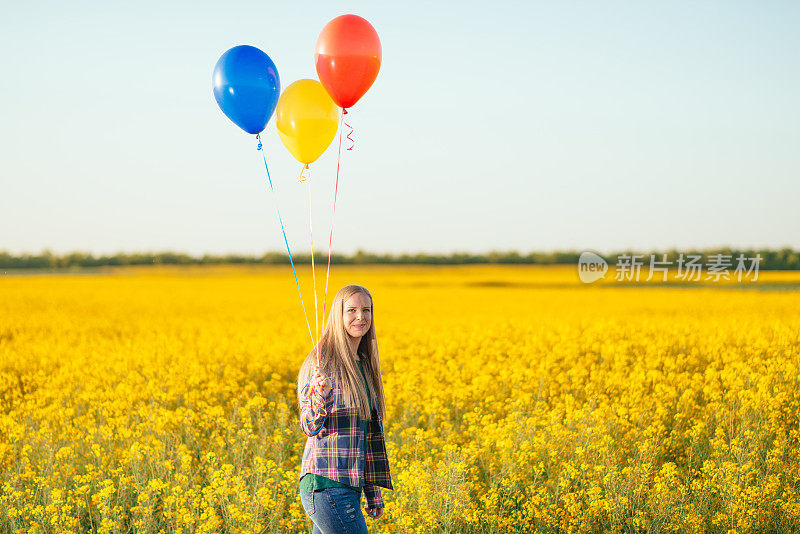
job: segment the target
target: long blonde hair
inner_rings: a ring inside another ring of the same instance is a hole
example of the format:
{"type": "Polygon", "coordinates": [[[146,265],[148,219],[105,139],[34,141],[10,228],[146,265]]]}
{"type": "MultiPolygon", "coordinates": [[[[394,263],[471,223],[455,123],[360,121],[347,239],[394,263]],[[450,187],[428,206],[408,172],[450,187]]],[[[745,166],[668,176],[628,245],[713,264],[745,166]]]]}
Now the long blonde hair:
{"type": "MultiPolygon", "coordinates": [[[[342,390],[345,404],[350,407],[357,407],[359,415],[366,420],[372,418],[366,391],[363,386],[363,382],[355,360],[352,355],[343,319],[344,305],[347,300],[357,293],[363,293],[369,298],[372,311],[369,330],[361,337],[357,352],[366,356],[362,364],[373,403],[377,405],[381,418],[386,420],[384,394],[375,328],[374,300],[368,290],[361,286],[353,284],[343,287],[334,297],[326,326],[318,344],[320,351],[320,366],[324,375],[332,378],[333,386],[342,390]]],[[[317,363],[316,347],[306,357],[299,371],[297,389],[299,403],[302,389],[309,380],[317,363]]]]}

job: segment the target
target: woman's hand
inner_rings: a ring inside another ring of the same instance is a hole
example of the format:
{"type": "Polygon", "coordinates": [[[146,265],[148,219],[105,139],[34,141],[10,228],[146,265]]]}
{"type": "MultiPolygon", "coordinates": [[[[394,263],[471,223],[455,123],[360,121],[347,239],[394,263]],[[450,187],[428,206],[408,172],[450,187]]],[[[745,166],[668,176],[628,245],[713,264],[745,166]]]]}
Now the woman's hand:
{"type": "Polygon", "coordinates": [[[367,508],[366,511],[369,516],[374,520],[378,519],[382,516],[383,512],[383,508],[367,508]]]}
{"type": "Polygon", "coordinates": [[[311,377],[311,383],[314,387],[315,393],[315,397],[312,401],[316,407],[324,410],[325,403],[325,399],[331,390],[331,382],[330,378],[326,376],[316,367],[311,377]]]}

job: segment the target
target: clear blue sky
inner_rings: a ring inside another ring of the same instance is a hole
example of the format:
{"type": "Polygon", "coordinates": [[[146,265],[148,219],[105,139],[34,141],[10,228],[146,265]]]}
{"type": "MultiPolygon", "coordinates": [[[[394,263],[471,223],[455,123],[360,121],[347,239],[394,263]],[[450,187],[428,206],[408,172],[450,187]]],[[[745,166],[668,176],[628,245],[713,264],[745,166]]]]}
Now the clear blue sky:
{"type": "MultiPolygon", "coordinates": [[[[349,254],[360,248],[378,252],[588,249],[599,250],[711,247],[800,247],[800,4],[793,2],[384,2],[187,2],[6,2],[0,10],[0,106],[0,250],[23,252],[83,250],[95,253],[171,250],[193,253],[259,253],[284,247],[256,142],[222,115],[212,96],[211,72],[219,56],[232,45],[251,44],[264,50],[276,63],[284,88],[297,78],[316,78],[312,52],[319,32],[329,20],[343,13],[356,13],[371,21],[383,42],[383,63],[376,83],[352,111],[357,147],[343,159],[333,250],[349,254]]],[[[308,199],[306,186],[297,182],[299,165],[278,140],[273,117],[263,136],[293,250],[308,250],[308,199]]],[[[326,250],[336,159],[335,143],[312,167],[315,250],[326,250]]]]}

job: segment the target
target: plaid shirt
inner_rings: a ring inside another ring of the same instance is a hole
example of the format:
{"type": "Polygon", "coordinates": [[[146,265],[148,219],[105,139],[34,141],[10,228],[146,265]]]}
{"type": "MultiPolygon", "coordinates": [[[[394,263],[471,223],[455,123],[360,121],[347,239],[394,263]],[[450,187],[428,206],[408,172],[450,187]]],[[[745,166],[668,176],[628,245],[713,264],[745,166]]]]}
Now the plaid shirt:
{"type": "Polygon", "coordinates": [[[300,424],[302,430],[308,436],[303,454],[300,478],[310,472],[355,487],[362,487],[367,500],[367,508],[383,508],[384,504],[380,487],[393,490],[380,413],[373,407],[371,420],[366,426],[366,437],[363,428],[363,419],[359,417],[357,408],[345,406],[342,389],[334,387],[325,404],[326,416],[315,416],[309,398],[304,398],[301,403],[300,424]]]}

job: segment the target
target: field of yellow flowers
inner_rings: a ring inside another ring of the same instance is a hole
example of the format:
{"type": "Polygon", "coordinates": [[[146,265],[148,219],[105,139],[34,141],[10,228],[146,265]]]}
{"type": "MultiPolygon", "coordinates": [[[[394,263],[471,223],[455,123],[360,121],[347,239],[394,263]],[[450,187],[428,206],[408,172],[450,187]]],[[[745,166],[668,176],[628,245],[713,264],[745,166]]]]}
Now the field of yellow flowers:
{"type": "MultiPolygon", "coordinates": [[[[633,532],[792,532],[800,526],[800,273],[760,273],[759,281],[713,285],[579,283],[575,267],[333,267],[330,294],[348,282],[360,283],[372,290],[387,402],[386,437],[395,491],[385,490],[386,512],[377,522],[367,519],[371,533],[633,532]]],[[[297,481],[305,436],[299,428],[295,387],[297,371],[311,344],[289,267],[129,267],[81,275],[4,276],[0,285],[0,533],[195,533],[290,533],[311,532],[298,496],[297,481]]],[[[307,307],[313,310],[310,269],[300,273],[307,307]]]]}

